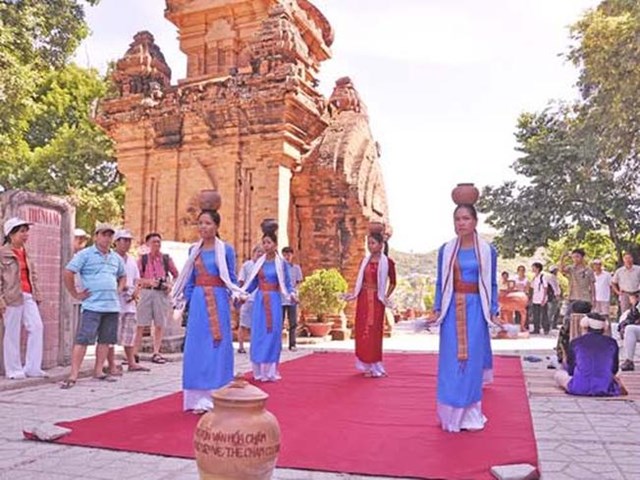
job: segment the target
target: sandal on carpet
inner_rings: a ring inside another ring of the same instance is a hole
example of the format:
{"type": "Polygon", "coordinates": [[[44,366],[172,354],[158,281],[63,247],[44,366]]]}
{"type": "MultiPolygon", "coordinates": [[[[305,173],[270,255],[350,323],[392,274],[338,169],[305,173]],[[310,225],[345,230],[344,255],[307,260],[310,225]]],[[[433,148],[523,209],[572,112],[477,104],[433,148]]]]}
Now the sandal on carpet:
{"type": "Polygon", "coordinates": [[[112,383],[117,381],[116,379],[109,375],[103,374],[104,375],[97,376],[93,376],[93,379],[96,380],[112,383]]]}
{"type": "Polygon", "coordinates": [[[150,372],[151,370],[150,368],[142,366],[143,365],[138,365],[131,367],[131,365],[128,369],[129,372],[150,372]]]}
{"type": "Polygon", "coordinates": [[[152,363],[161,364],[165,364],[167,361],[163,356],[157,353],[156,353],[152,355],[151,360],[152,363]]]}
{"type": "Polygon", "coordinates": [[[77,381],[78,380],[71,379],[67,379],[63,381],[60,387],[62,389],[70,389],[74,387],[76,385],[77,381]]]}

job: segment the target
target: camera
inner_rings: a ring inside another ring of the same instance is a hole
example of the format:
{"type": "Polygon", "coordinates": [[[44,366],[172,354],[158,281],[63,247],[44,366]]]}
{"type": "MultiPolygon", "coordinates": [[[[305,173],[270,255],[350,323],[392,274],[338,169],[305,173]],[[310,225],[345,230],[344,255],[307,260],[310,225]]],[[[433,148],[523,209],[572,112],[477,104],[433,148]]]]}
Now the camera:
{"type": "Polygon", "coordinates": [[[161,278],[157,279],[158,283],[157,287],[155,287],[155,289],[160,290],[166,290],[169,288],[167,280],[164,276],[163,278],[161,278]]]}

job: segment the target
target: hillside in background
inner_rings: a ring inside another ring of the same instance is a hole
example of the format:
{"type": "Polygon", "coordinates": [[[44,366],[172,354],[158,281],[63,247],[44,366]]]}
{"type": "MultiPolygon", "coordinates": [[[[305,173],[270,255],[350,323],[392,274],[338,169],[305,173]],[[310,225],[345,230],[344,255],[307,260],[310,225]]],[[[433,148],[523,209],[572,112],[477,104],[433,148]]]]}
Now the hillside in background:
{"type": "MultiPolygon", "coordinates": [[[[422,276],[427,275],[434,279],[436,275],[438,249],[425,253],[408,253],[390,249],[390,256],[396,263],[398,277],[407,277],[418,274],[422,276]]],[[[531,263],[542,260],[541,254],[534,257],[517,257],[509,259],[498,258],[498,274],[503,271],[507,271],[514,276],[518,265],[524,265],[529,273],[531,269],[531,263]]],[[[484,240],[491,241],[494,236],[486,235],[481,235],[484,240]]]]}

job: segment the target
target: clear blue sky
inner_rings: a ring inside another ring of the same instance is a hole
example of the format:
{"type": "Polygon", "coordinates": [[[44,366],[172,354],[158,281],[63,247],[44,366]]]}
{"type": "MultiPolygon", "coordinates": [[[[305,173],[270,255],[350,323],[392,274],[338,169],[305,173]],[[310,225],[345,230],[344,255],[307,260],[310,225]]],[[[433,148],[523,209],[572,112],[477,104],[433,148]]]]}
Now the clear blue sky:
{"type": "MultiPolygon", "coordinates": [[[[522,112],[543,109],[551,99],[569,99],[575,96],[576,71],[560,57],[570,44],[568,27],[587,9],[597,6],[597,0],[314,0],[314,4],[322,10],[334,27],[336,34],[332,59],[323,65],[320,89],[329,96],[336,79],[346,75],[351,77],[368,108],[373,134],[381,145],[382,163],[394,232],[391,245],[399,250],[422,252],[433,249],[453,235],[451,215],[453,207],[449,193],[457,182],[473,182],[480,186],[498,184],[514,176],[509,167],[516,158],[514,135],[517,116],[522,112]]],[[[86,9],[92,36],[81,45],[76,56],[78,63],[105,70],[107,61],[122,57],[137,30],[149,30],[155,37],[173,71],[173,82],[185,76],[186,60],[178,48],[176,28],[163,17],[165,2],[161,0],[102,0],[99,6],[86,9]]]]}

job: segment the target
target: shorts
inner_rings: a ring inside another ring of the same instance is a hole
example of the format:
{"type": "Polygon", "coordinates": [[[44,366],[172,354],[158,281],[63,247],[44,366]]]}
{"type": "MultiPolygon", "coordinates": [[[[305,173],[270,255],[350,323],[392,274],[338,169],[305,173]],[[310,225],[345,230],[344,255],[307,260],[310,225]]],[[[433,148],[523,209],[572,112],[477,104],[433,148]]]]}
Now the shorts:
{"type": "Polygon", "coordinates": [[[252,321],[252,316],[253,302],[246,302],[241,306],[239,323],[241,327],[244,327],[250,329],[252,321]]]}
{"type": "Polygon", "coordinates": [[[118,331],[118,322],[119,312],[96,312],[89,310],[83,310],[82,313],[79,326],[76,334],[75,343],[79,345],[93,345],[97,341],[98,344],[102,344],[113,345],[117,343],[118,331]]]}
{"type": "Polygon", "coordinates": [[[144,289],[141,292],[140,300],[137,306],[137,326],[149,326],[153,323],[157,327],[166,327],[172,312],[172,308],[170,298],[165,290],[144,289]]]}
{"type": "Polygon", "coordinates": [[[120,314],[119,320],[118,335],[118,344],[125,347],[133,347],[135,342],[136,328],[137,327],[136,314],[132,312],[120,314]]]}

